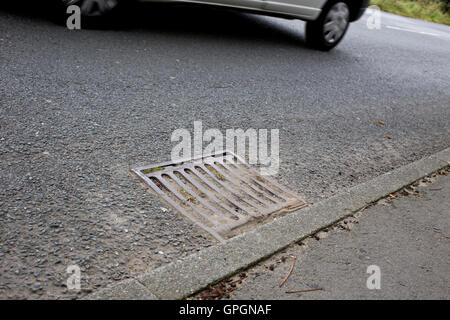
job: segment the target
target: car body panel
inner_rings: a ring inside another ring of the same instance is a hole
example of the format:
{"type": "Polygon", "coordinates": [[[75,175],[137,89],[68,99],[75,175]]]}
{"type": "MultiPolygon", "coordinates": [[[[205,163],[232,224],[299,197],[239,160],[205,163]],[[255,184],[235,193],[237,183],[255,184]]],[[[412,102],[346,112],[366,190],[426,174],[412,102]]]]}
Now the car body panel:
{"type": "Polygon", "coordinates": [[[264,0],[263,10],[269,12],[285,14],[298,17],[298,18],[315,20],[320,14],[321,9],[327,0],[264,0]]]}
{"type": "Polygon", "coordinates": [[[168,2],[189,3],[224,6],[242,9],[259,11],[263,13],[267,13],[285,15],[305,20],[315,20],[320,15],[321,9],[327,0],[250,0],[139,0],[143,2],[168,2]]]}

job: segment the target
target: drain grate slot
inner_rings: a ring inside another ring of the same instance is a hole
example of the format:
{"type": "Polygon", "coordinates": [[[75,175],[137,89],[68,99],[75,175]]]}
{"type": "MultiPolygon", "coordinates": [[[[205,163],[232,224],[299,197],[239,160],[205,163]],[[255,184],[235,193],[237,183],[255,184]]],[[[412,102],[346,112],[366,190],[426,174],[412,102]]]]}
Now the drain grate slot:
{"type": "Polygon", "coordinates": [[[210,156],[179,162],[169,162],[132,169],[152,190],[181,214],[205,230],[221,242],[241,232],[253,222],[259,221],[269,216],[292,210],[296,210],[307,205],[299,196],[286,189],[274,181],[262,176],[248,165],[241,159],[229,151],[225,151],[210,156]]]}

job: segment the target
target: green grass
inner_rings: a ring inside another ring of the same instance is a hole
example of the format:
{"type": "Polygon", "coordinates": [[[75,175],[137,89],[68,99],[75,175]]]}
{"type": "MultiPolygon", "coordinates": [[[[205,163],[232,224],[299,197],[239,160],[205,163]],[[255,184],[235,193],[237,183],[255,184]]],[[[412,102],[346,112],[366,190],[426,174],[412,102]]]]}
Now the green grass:
{"type": "Polygon", "coordinates": [[[450,8],[446,8],[447,1],[443,0],[439,2],[435,0],[371,0],[371,5],[377,5],[381,10],[409,17],[450,25],[450,8]]]}
{"type": "Polygon", "coordinates": [[[164,168],[162,167],[155,167],[153,168],[145,169],[141,171],[144,174],[152,173],[158,171],[164,170],[164,168]]]}

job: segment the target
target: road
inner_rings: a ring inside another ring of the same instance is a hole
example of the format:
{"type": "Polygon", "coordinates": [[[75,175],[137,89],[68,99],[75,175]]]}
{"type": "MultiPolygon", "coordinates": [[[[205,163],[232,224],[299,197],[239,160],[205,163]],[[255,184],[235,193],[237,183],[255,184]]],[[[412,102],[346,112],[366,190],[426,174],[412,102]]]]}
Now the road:
{"type": "Polygon", "coordinates": [[[128,170],[138,165],[170,160],[171,134],[177,128],[193,129],[193,121],[202,120],[204,129],[217,128],[223,132],[229,128],[280,129],[280,172],[275,178],[310,201],[315,202],[395,168],[450,146],[450,71],[449,67],[450,27],[382,13],[380,30],[368,30],[365,17],[351,26],[343,42],[333,51],[326,53],[314,51],[304,46],[303,22],[272,18],[216,9],[140,5],[96,28],[71,31],[51,21],[42,7],[13,5],[2,1],[0,9],[0,191],[0,298],[78,298],[92,291],[187,255],[216,243],[178,215],[146,191],[128,170]],[[78,293],[66,289],[67,265],[81,266],[82,290],[78,293]]]}

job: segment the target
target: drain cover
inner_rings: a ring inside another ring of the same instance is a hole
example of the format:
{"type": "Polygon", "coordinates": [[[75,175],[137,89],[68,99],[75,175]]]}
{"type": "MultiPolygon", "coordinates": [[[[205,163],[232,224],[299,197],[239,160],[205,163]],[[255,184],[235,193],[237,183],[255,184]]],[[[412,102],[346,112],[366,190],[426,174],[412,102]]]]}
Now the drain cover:
{"type": "Polygon", "coordinates": [[[169,162],[132,169],[152,190],[188,219],[208,232],[220,241],[231,237],[245,230],[249,226],[269,216],[298,209],[308,204],[297,195],[287,190],[275,182],[261,175],[251,168],[241,159],[229,151],[225,151],[206,157],[193,159],[181,162],[169,162]]]}

